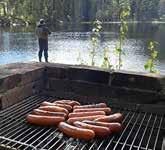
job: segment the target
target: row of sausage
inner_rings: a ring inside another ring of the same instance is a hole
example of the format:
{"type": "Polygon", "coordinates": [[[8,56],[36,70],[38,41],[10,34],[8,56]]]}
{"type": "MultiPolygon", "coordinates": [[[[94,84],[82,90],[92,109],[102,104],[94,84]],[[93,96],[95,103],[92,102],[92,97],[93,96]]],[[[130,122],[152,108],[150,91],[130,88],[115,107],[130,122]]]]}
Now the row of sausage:
{"type": "Polygon", "coordinates": [[[87,140],[92,140],[95,136],[100,137],[104,137],[109,135],[112,133],[117,133],[121,131],[123,127],[121,123],[123,119],[123,115],[120,113],[111,114],[111,108],[107,107],[108,106],[104,103],[95,104],[87,105],[80,105],[80,103],[76,101],[70,100],[57,100],[52,103],[46,101],[42,103],[38,109],[34,109],[31,114],[27,115],[27,121],[32,124],[38,125],[42,125],[46,126],[50,125],[54,125],[58,126],[59,130],[63,132],[65,134],[71,137],[87,140]]]}

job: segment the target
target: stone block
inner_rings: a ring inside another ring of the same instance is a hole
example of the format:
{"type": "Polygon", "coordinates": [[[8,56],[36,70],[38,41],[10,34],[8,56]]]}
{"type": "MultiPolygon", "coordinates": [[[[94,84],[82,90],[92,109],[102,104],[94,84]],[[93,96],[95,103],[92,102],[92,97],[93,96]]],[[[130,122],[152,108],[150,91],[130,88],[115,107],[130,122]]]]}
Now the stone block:
{"type": "Polygon", "coordinates": [[[76,81],[70,81],[69,88],[69,92],[72,92],[79,95],[90,96],[98,96],[99,94],[99,85],[97,84],[91,84],[90,82],[76,81]]]}
{"type": "Polygon", "coordinates": [[[48,81],[47,86],[46,86],[48,90],[61,91],[68,91],[69,90],[69,86],[70,82],[67,80],[63,80],[51,78],[49,78],[48,81]]]}
{"type": "Polygon", "coordinates": [[[3,92],[11,89],[19,85],[21,81],[21,75],[17,74],[13,74],[11,75],[1,76],[0,81],[0,92],[3,92]]]}
{"type": "Polygon", "coordinates": [[[113,97],[118,99],[118,103],[120,104],[120,102],[131,103],[140,103],[144,104],[151,103],[155,103],[159,100],[159,96],[157,92],[152,91],[148,90],[134,89],[127,88],[123,87],[114,87],[113,86],[112,91],[114,91],[114,93],[113,97]]]}
{"type": "Polygon", "coordinates": [[[45,74],[43,66],[36,66],[35,64],[31,63],[30,64],[26,63],[14,63],[12,64],[4,65],[0,67],[0,92],[3,92],[11,89],[18,86],[24,85],[28,83],[42,79],[44,79],[45,74]]]}
{"type": "Polygon", "coordinates": [[[24,99],[35,94],[36,94],[40,93],[43,89],[43,82],[41,79],[40,81],[32,82],[32,83],[17,87],[14,88],[9,90],[4,93],[1,93],[0,97],[0,101],[1,107],[0,109],[3,109],[8,107],[23,100],[24,99]]]}
{"type": "Polygon", "coordinates": [[[42,80],[46,77],[46,76],[44,72],[44,68],[41,68],[37,69],[25,72],[21,74],[21,80],[20,85],[24,85],[29,83],[32,82],[39,80],[43,79],[42,80]]]}
{"type": "Polygon", "coordinates": [[[100,70],[96,70],[81,68],[70,68],[68,71],[68,79],[71,80],[76,80],[89,82],[101,84],[105,84],[108,85],[110,76],[109,72],[104,71],[100,70]]]}
{"type": "Polygon", "coordinates": [[[162,89],[161,83],[160,82],[165,76],[162,76],[153,74],[141,73],[126,71],[116,71],[111,74],[112,78],[111,79],[111,84],[109,85],[116,87],[123,87],[139,89],[150,90],[160,92],[162,89]]]}
{"type": "Polygon", "coordinates": [[[50,78],[63,79],[67,79],[68,75],[68,69],[65,67],[57,67],[53,66],[55,67],[46,67],[46,73],[49,79],[50,78]]]}
{"type": "Polygon", "coordinates": [[[37,63],[31,63],[33,62],[26,63],[22,63],[18,62],[20,63],[13,63],[0,66],[0,72],[3,71],[1,72],[5,72],[9,74],[23,74],[30,71],[42,68],[46,67],[45,66],[41,64],[37,63]]]}
{"type": "Polygon", "coordinates": [[[161,77],[163,78],[159,78],[159,83],[160,81],[161,90],[160,92],[163,96],[164,94],[164,100],[165,98],[165,77],[161,77]]]}

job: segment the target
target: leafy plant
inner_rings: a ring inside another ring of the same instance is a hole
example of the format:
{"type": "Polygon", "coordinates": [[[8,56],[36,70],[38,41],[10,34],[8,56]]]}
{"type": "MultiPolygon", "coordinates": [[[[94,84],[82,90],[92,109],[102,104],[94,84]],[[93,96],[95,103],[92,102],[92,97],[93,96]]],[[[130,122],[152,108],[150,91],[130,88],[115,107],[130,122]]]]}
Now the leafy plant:
{"type": "Polygon", "coordinates": [[[102,22],[98,20],[95,20],[93,23],[92,35],[91,36],[92,49],[90,53],[91,59],[91,65],[94,66],[95,64],[95,57],[97,53],[98,52],[96,52],[99,46],[100,30],[101,32],[102,26],[102,22]]]}
{"type": "Polygon", "coordinates": [[[151,73],[158,73],[158,70],[155,69],[155,61],[157,60],[158,52],[156,49],[156,44],[157,46],[158,42],[152,41],[150,41],[148,45],[148,49],[150,53],[150,58],[149,58],[144,66],[145,70],[147,70],[151,73]]]}
{"type": "Polygon", "coordinates": [[[76,50],[78,51],[78,55],[77,60],[79,63],[79,64],[83,65],[87,65],[87,62],[83,60],[82,56],[82,52],[81,54],[80,50],[76,50]]]}
{"type": "Polygon", "coordinates": [[[81,53],[82,52],[78,51],[78,55],[77,60],[81,65],[83,62],[81,55],[81,53]]]}
{"type": "Polygon", "coordinates": [[[127,18],[130,14],[130,8],[129,4],[121,3],[120,6],[119,15],[119,19],[121,23],[120,22],[119,37],[119,42],[116,47],[115,50],[115,52],[118,56],[118,65],[116,65],[116,68],[120,69],[122,66],[122,55],[126,55],[125,54],[122,48],[122,47],[124,43],[125,38],[126,40],[126,35],[128,31],[127,18]]]}
{"type": "Polygon", "coordinates": [[[113,67],[110,63],[109,50],[109,49],[110,48],[106,47],[105,46],[104,51],[103,64],[102,63],[101,67],[107,69],[111,69],[113,67]]]}

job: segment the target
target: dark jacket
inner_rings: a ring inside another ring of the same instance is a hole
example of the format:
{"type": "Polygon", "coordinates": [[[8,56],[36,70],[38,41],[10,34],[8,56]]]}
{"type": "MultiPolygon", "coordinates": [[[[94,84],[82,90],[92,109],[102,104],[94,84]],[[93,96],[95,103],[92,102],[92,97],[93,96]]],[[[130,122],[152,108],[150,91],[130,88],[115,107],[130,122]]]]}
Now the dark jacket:
{"type": "Polygon", "coordinates": [[[39,39],[48,39],[48,35],[52,34],[51,33],[48,28],[48,26],[47,28],[45,24],[39,24],[36,28],[36,35],[37,35],[39,39]]]}

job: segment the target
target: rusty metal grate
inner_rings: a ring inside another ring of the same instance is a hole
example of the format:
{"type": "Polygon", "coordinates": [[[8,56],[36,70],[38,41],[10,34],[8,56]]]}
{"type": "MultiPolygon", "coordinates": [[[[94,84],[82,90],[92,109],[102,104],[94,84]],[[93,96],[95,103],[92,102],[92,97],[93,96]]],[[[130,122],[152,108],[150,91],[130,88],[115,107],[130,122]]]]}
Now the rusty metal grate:
{"type": "Polygon", "coordinates": [[[27,99],[8,108],[0,112],[0,149],[9,150],[54,150],[54,149],[59,150],[160,150],[162,146],[163,138],[165,131],[165,119],[164,114],[141,111],[133,107],[125,107],[121,106],[121,107],[116,104],[108,104],[114,112],[122,112],[125,117],[123,124],[125,127],[123,131],[119,134],[115,135],[111,135],[104,139],[95,139],[89,142],[86,142],[81,140],[70,138],[64,135],[55,127],[44,127],[34,126],[26,123],[25,116],[35,108],[37,108],[42,101],[47,100],[51,102],[53,99],[49,97],[32,96],[27,99]]]}

